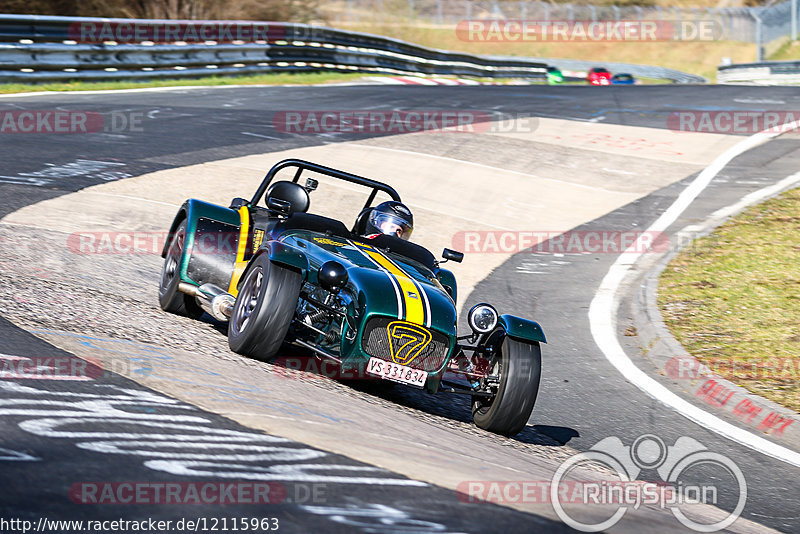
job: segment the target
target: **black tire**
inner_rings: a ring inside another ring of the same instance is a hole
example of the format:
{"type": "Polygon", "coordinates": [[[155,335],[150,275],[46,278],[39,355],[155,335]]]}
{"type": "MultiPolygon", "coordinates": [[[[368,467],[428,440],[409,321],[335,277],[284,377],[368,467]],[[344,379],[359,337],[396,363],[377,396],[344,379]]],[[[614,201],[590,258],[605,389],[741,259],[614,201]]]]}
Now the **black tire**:
{"type": "Polygon", "coordinates": [[[499,371],[499,382],[495,396],[491,399],[473,396],[473,420],[479,428],[506,436],[513,436],[523,430],[532,412],[537,397],[541,373],[541,352],[539,343],[517,341],[506,336],[498,348],[501,354],[494,356],[492,375],[499,371]]]}
{"type": "Polygon", "coordinates": [[[183,254],[186,235],[187,222],[185,218],[179,225],[172,237],[168,249],[161,275],[159,291],[159,304],[164,311],[196,319],[203,315],[203,310],[197,303],[195,298],[178,291],[178,285],[180,281],[179,269],[183,254]]]}
{"type": "Polygon", "coordinates": [[[228,328],[229,347],[234,352],[265,361],[269,361],[275,357],[283,342],[295,312],[303,279],[300,274],[271,263],[267,254],[260,254],[248,269],[235,302],[228,328]]]}

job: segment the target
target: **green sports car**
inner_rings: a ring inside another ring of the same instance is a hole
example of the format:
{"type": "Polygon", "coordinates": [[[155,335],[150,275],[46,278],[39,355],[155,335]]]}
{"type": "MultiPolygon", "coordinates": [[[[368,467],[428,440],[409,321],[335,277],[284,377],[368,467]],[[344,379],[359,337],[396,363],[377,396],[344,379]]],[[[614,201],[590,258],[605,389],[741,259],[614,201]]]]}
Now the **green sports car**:
{"type": "Polygon", "coordinates": [[[550,85],[555,85],[560,84],[564,82],[564,78],[563,74],[559,68],[552,66],[548,66],[546,70],[547,82],[550,85]]]}
{"type": "Polygon", "coordinates": [[[267,361],[276,358],[283,343],[295,344],[349,372],[378,381],[389,381],[433,393],[459,393],[471,396],[474,422],[482,429],[512,436],[525,428],[537,397],[541,367],[540,343],[546,342],[541,326],[534,321],[498,313],[489,303],[475,305],[468,314],[470,334],[458,336],[456,301],[457,284],[452,272],[441,267],[447,261],[461,262],[464,254],[444,248],[442,261],[417,244],[386,234],[364,237],[364,228],[378,193],[400,202],[398,192],[384,183],[306,161],[293,159],[279,162],[269,172],[251,199],[235,198],[227,208],[191,198],[183,204],[172,223],[162,255],[165,260],[159,288],[159,303],[165,311],[197,318],[205,312],[228,323],[228,342],[232,351],[267,361]],[[363,187],[367,199],[349,230],[342,221],[310,213],[310,195],[320,184],[311,174],[338,179],[363,187]],[[291,180],[274,180],[279,171],[290,171],[291,180]],[[448,368],[457,373],[453,381],[443,378],[448,368]]]}

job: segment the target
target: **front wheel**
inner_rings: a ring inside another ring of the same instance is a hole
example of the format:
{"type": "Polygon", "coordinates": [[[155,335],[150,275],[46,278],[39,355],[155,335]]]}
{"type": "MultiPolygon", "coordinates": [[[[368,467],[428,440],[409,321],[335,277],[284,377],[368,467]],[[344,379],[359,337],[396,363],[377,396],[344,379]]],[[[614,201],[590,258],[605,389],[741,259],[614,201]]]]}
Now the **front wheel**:
{"type": "Polygon", "coordinates": [[[296,309],[303,277],[298,273],[271,263],[267,254],[263,254],[254,259],[242,283],[233,308],[228,328],[229,347],[234,352],[266,361],[273,359],[279,350],[288,330],[296,309]]]}
{"type": "Polygon", "coordinates": [[[488,431],[508,436],[512,436],[520,432],[525,426],[532,412],[538,394],[541,372],[541,352],[539,343],[518,341],[505,336],[501,343],[497,343],[497,348],[492,358],[488,377],[484,381],[484,390],[494,393],[492,398],[473,396],[473,420],[478,427],[488,431]]]}

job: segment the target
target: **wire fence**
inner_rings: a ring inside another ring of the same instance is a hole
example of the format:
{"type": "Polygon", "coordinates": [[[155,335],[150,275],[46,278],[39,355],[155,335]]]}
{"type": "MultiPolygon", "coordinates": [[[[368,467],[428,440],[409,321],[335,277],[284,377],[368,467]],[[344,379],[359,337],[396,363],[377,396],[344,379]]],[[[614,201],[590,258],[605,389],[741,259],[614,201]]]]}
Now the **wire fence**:
{"type": "MultiPolygon", "coordinates": [[[[491,19],[549,21],[657,21],[697,28],[705,26],[713,26],[715,39],[760,43],[768,43],[791,34],[791,0],[764,7],[688,8],[669,8],[657,6],[627,6],[557,3],[534,1],[438,0],[338,0],[326,3],[323,13],[328,22],[339,24],[370,23],[394,23],[407,22],[445,26],[456,26],[464,21],[491,19]]],[[[697,35],[687,31],[682,36],[688,40],[697,40],[697,35]]]]}

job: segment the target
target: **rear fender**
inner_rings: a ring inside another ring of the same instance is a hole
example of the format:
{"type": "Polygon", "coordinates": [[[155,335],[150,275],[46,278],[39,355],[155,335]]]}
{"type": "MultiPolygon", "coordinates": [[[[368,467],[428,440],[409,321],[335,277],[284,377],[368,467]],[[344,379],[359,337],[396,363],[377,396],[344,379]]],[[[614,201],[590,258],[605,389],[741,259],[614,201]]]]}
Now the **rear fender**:
{"type": "Polygon", "coordinates": [[[225,288],[230,279],[237,252],[238,235],[241,224],[240,214],[235,210],[194,199],[188,199],[180,208],[172,223],[162,251],[162,257],[165,257],[169,244],[182,221],[187,220],[186,238],[183,256],[180,267],[180,276],[182,281],[197,284],[210,282],[225,288]],[[199,230],[204,248],[209,248],[208,253],[198,254],[195,246],[199,230]]]}
{"type": "Polygon", "coordinates": [[[540,325],[536,322],[530,320],[517,317],[512,315],[504,314],[499,317],[498,323],[505,331],[508,336],[514,339],[522,341],[546,343],[546,339],[543,331],[540,325]]]}

